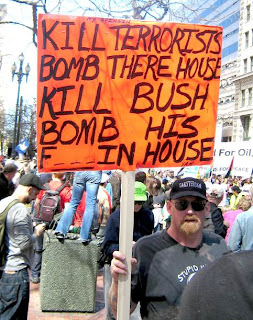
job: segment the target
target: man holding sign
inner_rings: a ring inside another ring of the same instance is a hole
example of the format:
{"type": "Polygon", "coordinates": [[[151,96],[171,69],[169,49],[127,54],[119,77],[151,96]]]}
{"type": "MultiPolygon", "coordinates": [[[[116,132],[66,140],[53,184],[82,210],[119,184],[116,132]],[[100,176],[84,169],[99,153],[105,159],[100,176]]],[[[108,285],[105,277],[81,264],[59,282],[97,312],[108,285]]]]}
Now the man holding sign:
{"type": "MultiPolygon", "coordinates": [[[[222,28],[214,26],[202,26],[162,22],[133,21],[122,19],[110,19],[86,17],[39,15],[38,24],[38,95],[37,100],[38,168],[39,172],[63,171],[102,170],[120,169],[126,172],[124,181],[132,186],[131,172],[138,168],[149,168],[182,166],[207,165],[212,163],[213,157],[221,65],[222,41],[222,28]]],[[[147,238],[136,245],[135,253],[138,263],[139,274],[133,286],[132,298],[134,303],[141,301],[143,317],[155,319],[165,317],[159,312],[154,318],[151,310],[159,307],[162,313],[167,313],[167,305],[176,305],[190,271],[201,267],[208,262],[207,253],[211,260],[220,255],[214,251],[213,258],[208,249],[216,248],[219,242],[223,243],[223,251],[227,250],[222,239],[202,236],[204,215],[209,210],[203,182],[188,179],[189,185],[176,186],[178,193],[167,205],[171,209],[173,222],[169,230],[147,238]],[[174,248],[179,256],[179,269],[175,269],[172,277],[175,283],[178,278],[179,293],[173,297],[166,297],[162,292],[165,284],[168,292],[168,281],[163,281],[167,271],[170,260],[178,262],[173,253],[174,248]],[[156,258],[161,254],[167,258],[158,262],[159,269],[165,265],[166,269],[159,278],[148,276],[149,272],[156,264],[156,258]],[[185,252],[190,261],[183,262],[185,258],[180,256],[185,252]],[[163,250],[168,250],[168,255],[163,254],[163,250]],[[138,254],[142,247],[143,256],[138,254]],[[159,286],[158,294],[153,291],[159,286]],[[187,228],[181,229],[181,224],[187,228]]],[[[125,273],[122,254],[116,253],[112,271],[115,279],[112,294],[116,295],[118,272],[125,273]],[[123,270],[116,267],[122,266],[123,270]]],[[[133,204],[131,191],[126,188],[122,194],[122,213],[127,212],[127,206],[133,204]]],[[[56,231],[65,235],[65,231],[58,226],[56,231]]],[[[125,225],[130,224],[125,218],[127,214],[122,214],[125,225]]],[[[127,261],[132,250],[126,250],[127,261]]]]}
{"type": "MultiPolygon", "coordinates": [[[[177,307],[179,303],[182,292],[195,273],[212,261],[220,257],[228,251],[225,241],[219,236],[212,233],[203,232],[203,227],[205,216],[210,211],[210,205],[207,200],[206,195],[206,188],[204,182],[200,180],[192,178],[184,178],[176,181],[172,186],[170,197],[167,206],[172,218],[171,224],[168,229],[140,239],[135,245],[133,254],[132,265],[136,263],[136,267],[132,273],[131,298],[131,313],[135,308],[140,300],[141,308],[141,315],[143,319],[170,319],[177,314],[177,307]]],[[[111,264],[111,271],[113,279],[112,285],[110,291],[110,301],[113,312],[116,314],[117,304],[118,282],[119,274],[127,274],[127,268],[124,262],[125,257],[121,252],[115,251],[113,255],[114,257],[111,264]]]]}

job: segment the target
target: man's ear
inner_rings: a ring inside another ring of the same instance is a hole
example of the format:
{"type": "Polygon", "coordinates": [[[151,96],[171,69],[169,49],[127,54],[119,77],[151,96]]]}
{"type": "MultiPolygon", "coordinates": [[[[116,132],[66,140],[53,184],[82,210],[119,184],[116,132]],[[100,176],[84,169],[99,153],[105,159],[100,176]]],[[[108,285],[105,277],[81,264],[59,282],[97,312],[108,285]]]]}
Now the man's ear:
{"type": "Polygon", "coordinates": [[[30,187],[27,187],[27,192],[30,193],[31,192],[33,187],[32,186],[28,186],[30,187]]]}
{"type": "Polygon", "coordinates": [[[168,200],[166,204],[168,212],[170,211],[172,205],[170,200],[168,200]]]}

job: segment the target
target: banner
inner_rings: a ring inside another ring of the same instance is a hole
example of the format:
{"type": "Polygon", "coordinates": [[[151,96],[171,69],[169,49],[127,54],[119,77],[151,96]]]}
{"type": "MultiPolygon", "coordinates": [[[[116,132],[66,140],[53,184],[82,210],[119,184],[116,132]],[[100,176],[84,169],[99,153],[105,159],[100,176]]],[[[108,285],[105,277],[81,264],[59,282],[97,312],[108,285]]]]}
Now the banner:
{"type": "Polygon", "coordinates": [[[29,147],[29,143],[27,139],[26,138],[22,140],[19,145],[16,146],[15,151],[24,155],[27,150],[29,147]]]}
{"type": "Polygon", "coordinates": [[[221,63],[221,50],[222,28],[218,27],[161,22],[130,21],[130,20],[49,15],[39,15],[38,28],[38,78],[37,119],[38,167],[40,172],[57,171],[114,169],[118,168],[125,171],[141,168],[190,166],[212,164],[213,156],[221,63]]]}
{"type": "Polygon", "coordinates": [[[234,158],[232,171],[231,172],[231,176],[240,176],[244,178],[250,177],[253,169],[253,146],[251,142],[243,141],[238,142],[221,142],[215,144],[214,156],[214,160],[212,173],[215,174],[226,175],[230,167],[232,159],[234,158]]]}

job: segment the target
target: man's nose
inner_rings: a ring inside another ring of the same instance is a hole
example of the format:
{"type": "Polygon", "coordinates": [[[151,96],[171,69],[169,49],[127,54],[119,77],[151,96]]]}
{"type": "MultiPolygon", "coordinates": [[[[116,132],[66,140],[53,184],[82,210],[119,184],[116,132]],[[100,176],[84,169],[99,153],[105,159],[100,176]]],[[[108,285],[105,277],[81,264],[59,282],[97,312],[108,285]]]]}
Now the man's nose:
{"type": "Polygon", "coordinates": [[[195,214],[194,213],[190,202],[187,209],[187,214],[191,215],[195,214]]]}

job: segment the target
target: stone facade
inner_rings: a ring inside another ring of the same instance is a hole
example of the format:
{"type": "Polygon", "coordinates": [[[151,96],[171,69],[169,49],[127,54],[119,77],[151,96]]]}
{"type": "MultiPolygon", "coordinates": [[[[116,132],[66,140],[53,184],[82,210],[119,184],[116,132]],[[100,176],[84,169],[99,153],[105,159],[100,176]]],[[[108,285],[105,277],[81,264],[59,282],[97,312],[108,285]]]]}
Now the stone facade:
{"type": "Polygon", "coordinates": [[[241,0],[239,41],[237,63],[237,75],[234,81],[235,89],[235,107],[233,115],[233,141],[249,141],[253,140],[253,4],[251,0],[241,0]]]}

